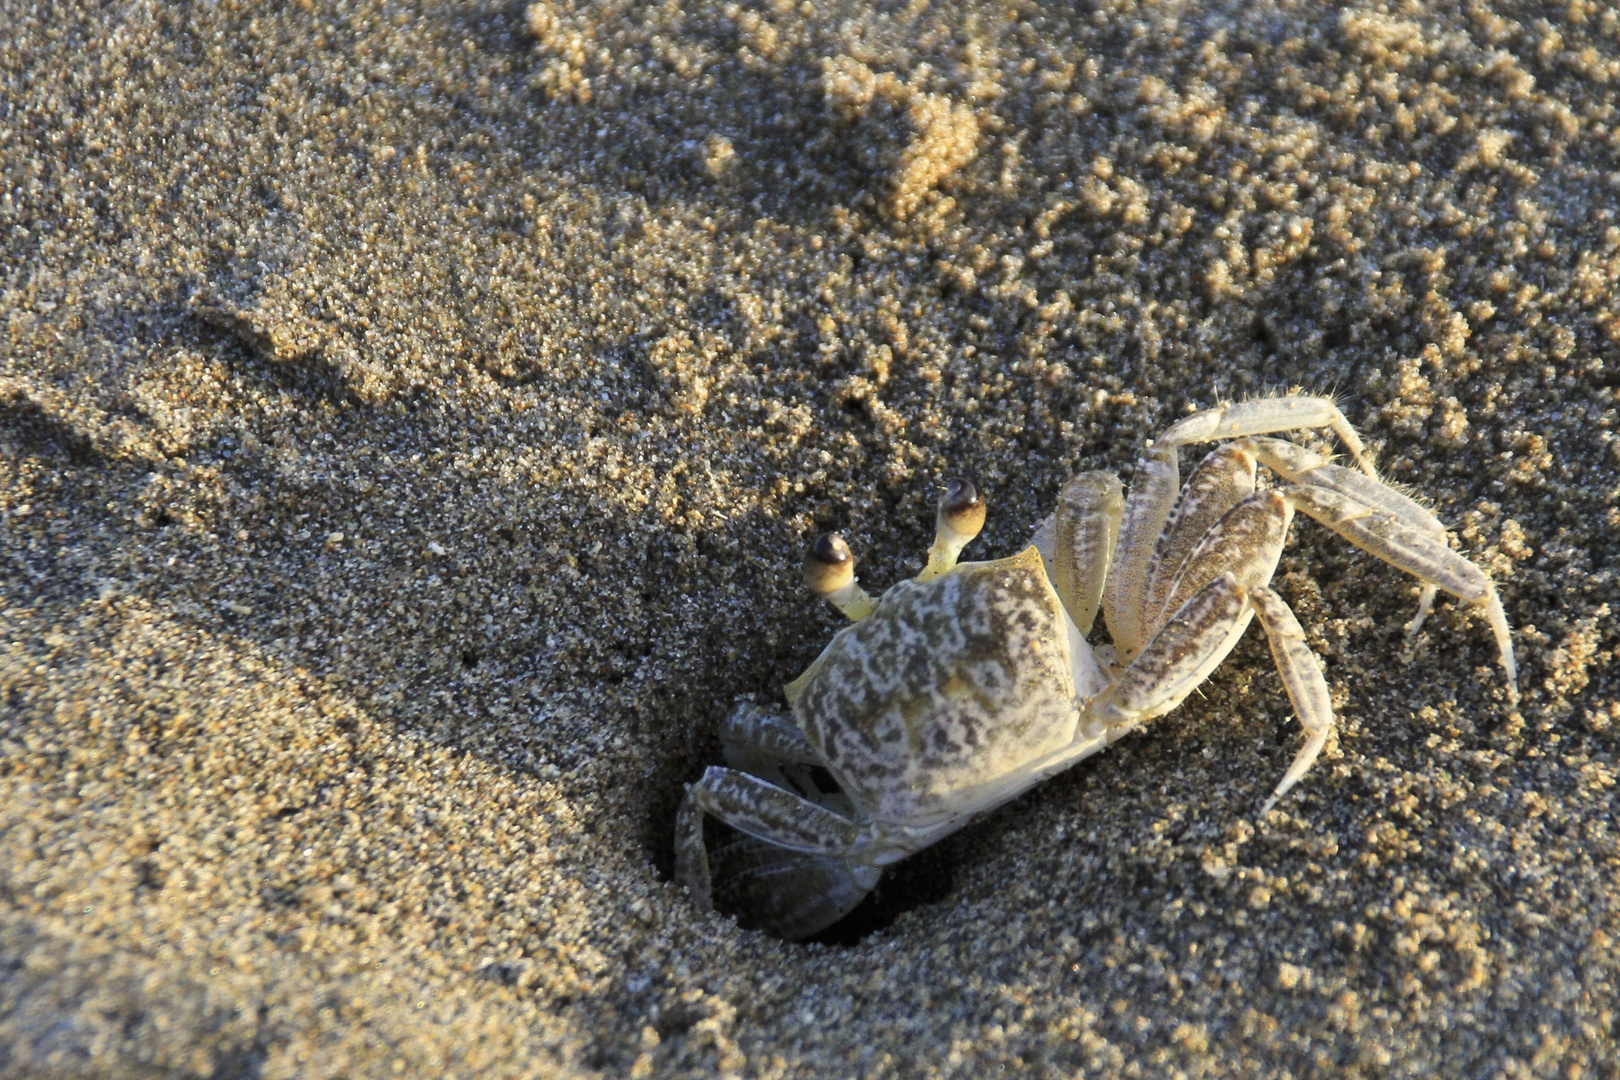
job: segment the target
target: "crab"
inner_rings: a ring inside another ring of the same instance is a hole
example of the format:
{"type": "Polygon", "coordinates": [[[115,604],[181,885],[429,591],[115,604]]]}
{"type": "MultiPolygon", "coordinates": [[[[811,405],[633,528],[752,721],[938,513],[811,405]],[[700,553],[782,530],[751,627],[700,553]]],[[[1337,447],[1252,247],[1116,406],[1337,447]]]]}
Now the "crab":
{"type": "Polygon", "coordinates": [[[984,526],[985,502],[968,481],[949,481],[938,504],[936,537],[922,572],[873,598],[858,585],[849,546],[837,532],[818,537],[805,556],[806,582],[851,620],[802,675],[784,688],[790,717],[741,701],[720,729],[727,766],[710,767],[686,790],[676,821],[676,876],[700,909],[712,911],[716,894],[758,927],[790,941],[812,936],[842,918],[876,886],[883,868],[910,856],[1178,706],[1226,657],[1253,619],[1260,623],[1306,741],[1260,811],[1263,816],[1310,770],[1336,725],[1328,684],[1296,616],[1270,584],[1296,510],[1421,582],[1418,610],[1405,632],[1416,635],[1441,589],[1483,613],[1494,634],[1510,702],[1518,702],[1511,632],[1495,587],[1482,569],[1450,548],[1445,528],[1430,511],[1379,478],[1363,442],[1331,399],[1295,393],[1194,411],[1145,446],[1127,498],[1117,476],[1084,472],[1065,483],[1054,510],[1021,553],[990,562],[957,562],[962,549],[984,526]],[[1278,434],[1331,428],[1357,469],[1342,466],[1278,434]],[[1178,469],[1179,447],[1218,442],[1182,486],[1178,469]],[[705,846],[706,815],[740,834],[711,853],[705,846]],[[1112,643],[1092,646],[1086,639],[1100,610],[1112,643]],[[1258,485],[1259,465],[1274,479],[1258,485]]]}

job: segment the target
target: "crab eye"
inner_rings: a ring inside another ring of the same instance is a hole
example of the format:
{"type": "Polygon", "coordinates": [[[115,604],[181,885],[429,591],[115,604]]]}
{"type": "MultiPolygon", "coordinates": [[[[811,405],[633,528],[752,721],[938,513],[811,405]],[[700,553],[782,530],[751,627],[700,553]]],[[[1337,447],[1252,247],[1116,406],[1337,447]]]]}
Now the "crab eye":
{"type": "Polygon", "coordinates": [[[854,558],[843,535],[835,531],[820,534],[807,549],[804,564],[805,581],[813,592],[822,597],[826,597],[848,586],[854,579],[854,558]]]}
{"type": "Polygon", "coordinates": [[[976,536],[985,524],[986,505],[977,487],[969,481],[961,478],[953,478],[947,482],[938,504],[939,520],[954,533],[966,540],[976,536]]]}
{"type": "Polygon", "coordinates": [[[819,564],[827,566],[837,566],[851,561],[853,557],[852,553],[842,533],[837,531],[831,531],[820,535],[812,542],[807,556],[819,564]]]}

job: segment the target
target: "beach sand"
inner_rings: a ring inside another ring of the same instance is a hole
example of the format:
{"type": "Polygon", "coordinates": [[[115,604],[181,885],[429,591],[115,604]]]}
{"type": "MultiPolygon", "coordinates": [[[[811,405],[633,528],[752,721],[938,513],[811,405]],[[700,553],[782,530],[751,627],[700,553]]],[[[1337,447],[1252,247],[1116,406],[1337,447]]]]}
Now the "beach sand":
{"type": "Polygon", "coordinates": [[[1620,945],[1616,552],[1619,548],[1620,18],[1607,5],[933,2],[171,3],[4,5],[0,72],[0,1075],[20,1077],[1617,1076],[1620,945]],[[741,694],[771,705],[839,624],[799,583],[802,546],[818,529],[845,528],[873,588],[915,572],[943,478],[973,478],[991,506],[977,558],[1016,552],[1076,469],[1131,470],[1141,443],[1194,408],[1296,386],[1336,394],[1390,480],[1424,497],[1500,587],[1520,657],[1523,703],[1512,709],[1485,621],[1449,599],[1407,644],[1417,584],[1301,517],[1275,580],[1322,657],[1341,725],[1316,771],[1268,817],[1257,814],[1300,737],[1258,632],[1179,710],[891,872],[870,906],[814,944],[791,945],[696,912],[669,876],[680,786],[720,759],[716,725],[741,694]]]}

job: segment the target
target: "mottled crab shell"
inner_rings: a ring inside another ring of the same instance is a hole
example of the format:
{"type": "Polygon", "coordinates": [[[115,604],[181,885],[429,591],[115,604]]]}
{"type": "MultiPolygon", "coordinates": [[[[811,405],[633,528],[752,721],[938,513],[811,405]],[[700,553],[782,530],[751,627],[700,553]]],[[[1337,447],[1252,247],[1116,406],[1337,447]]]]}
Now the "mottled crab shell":
{"type": "Polygon", "coordinates": [[[996,561],[963,563],[926,583],[903,581],[885,592],[870,615],[840,631],[810,668],[784,690],[803,733],[824,758],[829,771],[866,818],[907,825],[928,825],[977,808],[1023,765],[1061,749],[1072,740],[1077,717],[1065,615],[1033,545],[1017,555],[996,561]]]}

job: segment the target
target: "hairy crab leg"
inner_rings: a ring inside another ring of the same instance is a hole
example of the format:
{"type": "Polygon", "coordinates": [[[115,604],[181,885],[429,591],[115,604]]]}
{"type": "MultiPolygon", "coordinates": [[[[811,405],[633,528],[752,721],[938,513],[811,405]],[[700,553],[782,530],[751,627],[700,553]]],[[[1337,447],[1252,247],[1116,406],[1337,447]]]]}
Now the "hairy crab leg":
{"type": "Polygon", "coordinates": [[[1143,602],[1151,560],[1157,540],[1176,500],[1179,488],[1179,468],[1175,446],[1150,448],[1139,458],[1124,509],[1116,549],[1117,557],[1107,580],[1103,598],[1103,611],[1108,631],[1121,661],[1129,662],[1139,654],[1147,639],[1143,602]]]}
{"type": "Polygon", "coordinates": [[[1114,684],[1085,705],[1077,728],[1082,739],[1092,739],[1115,728],[1122,732],[1172,710],[1208,676],[1230,651],[1247,626],[1254,612],[1236,575],[1223,572],[1191,598],[1158,631],[1139,656],[1123,670],[1114,684]]]}
{"type": "Polygon", "coordinates": [[[1307,737],[1305,745],[1299,750],[1289,768],[1260,812],[1264,815],[1309,771],[1334,729],[1335,719],[1329,690],[1317,658],[1307,644],[1305,635],[1296,617],[1281,597],[1268,587],[1253,587],[1248,590],[1249,599],[1266,634],[1275,663],[1296,715],[1307,737]]]}
{"type": "MultiPolygon", "coordinates": [[[[843,917],[862,900],[876,883],[878,871],[855,868],[838,855],[807,853],[741,832],[710,853],[702,836],[706,798],[688,795],[679,810],[677,832],[677,880],[691,888],[695,903],[711,908],[717,892],[726,910],[744,912],[747,924],[792,941],[815,933],[843,917]],[[701,881],[709,893],[691,887],[694,881],[701,881]]],[[[726,760],[735,769],[778,787],[791,796],[790,783],[808,799],[841,816],[849,804],[843,794],[822,794],[808,775],[807,766],[825,764],[794,722],[743,700],[721,724],[720,733],[726,760]]]]}
{"type": "Polygon", "coordinates": [[[799,794],[837,813],[848,814],[851,808],[848,798],[839,790],[823,791],[814,778],[810,768],[827,766],[824,757],[806,738],[796,722],[760,708],[745,700],[721,724],[720,735],[726,764],[799,794]]]}
{"type": "Polygon", "coordinates": [[[1146,596],[1152,557],[1178,494],[1177,447],[1203,442],[1322,427],[1331,427],[1366,476],[1377,477],[1366,447],[1340,410],[1326,397],[1292,394],[1221,406],[1199,411],[1171,425],[1138,460],[1121,530],[1118,560],[1104,595],[1104,612],[1109,632],[1121,658],[1128,661],[1140,652],[1148,636],[1146,596]]]}
{"type": "Polygon", "coordinates": [[[872,889],[871,874],[853,868],[843,859],[794,851],[739,833],[728,842],[717,844],[710,856],[714,898],[724,910],[738,912],[743,925],[792,941],[811,936],[849,914],[872,889]]]}
{"type": "Polygon", "coordinates": [[[1417,577],[1422,584],[1417,614],[1404,628],[1408,637],[1414,636],[1428,615],[1440,588],[1483,610],[1493,630],[1512,702],[1517,702],[1516,669],[1510,629],[1493,584],[1478,566],[1450,549],[1446,529],[1430,510],[1386,483],[1327,461],[1313,452],[1284,440],[1251,436],[1239,444],[1290,485],[1283,490],[1290,504],[1376,557],[1417,577]]]}
{"type": "Polygon", "coordinates": [[[751,701],[741,701],[721,724],[719,733],[726,762],[733,768],[757,776],[781,787],[792,785],[809,796],[799,776],[795,775],[791,782],[785,772],[794,766],[823,765],[824,761],[793,721],[758,707],[751,701]]]}
{"type": "Polygon", "coordinates": [[[1500,663],[1508,682],[1509,702],[1517,704],[1516,666],[1509,626],[1499,598],[1489,577],[1476,565],[1449,549],[1443,531],[1437,536],[1431,529],[1414,527],[1392,513],[1335,490],[1306,483],[1282,489],[1291,504],[1368,553],[1420,579],[1427,586],[1435,586],[1484,611],[1497,641],[1500,663]]]}
{"type": "Polygon", "coordinates": [[[1195,469],[1184,485],[1159,537],[1149,564],[1147,582],[1142,599],[1142,609],[1147,617],[1144,628],[1150,632],[1155,627],[1172,587],[1185,568],[1193,552],[1213,526],[1230,510],[1255,492],[1256,459],[1240,446],[1228,443],[1211,451],[1195,469]]]}
{"type": "Polygon", "coordinates": [[[1162,611],[1155,614],[1149,625],[1155,628],[1178,611],[1188,600],[1221,574],[1230,572],[1243,586],[1264,586],[1269,584],[1284,547],[1292,515],[1287,499],[1275,489],[1267,489],[1248,496],[1231,509],[1207,531],[1188,555],[1184,566],[1168,593],[1162,611]]]}
{"type": "MultiPolygon", "coordinates": [[[[1434,537],[1441,543],[1446,543],[1446,531],[1443,525],[1428,509],[1389,485],[1329,462],[1309,450],[1284,440],[1258,437],[1242,441],[1259,461],[1288,482],[1328,488],[1395,517],[1404,524],[1434,537]]],[[[1436,585],[1425,582],[1421,587],[1418,609],[1414,617],[1404,628],[1408,640],[1415,637],[1432,609],[1438,590],[1436,585]]]]}
{"type": "Polygon", "coordinates": [[[1042,558],[1044,572],[1063,606],[1068,637],[1071,673],[1077,698],[1084,701],[1105,689],[1109,682],[1096,653],[1085,638],[1094,623],[1113,562],[1124,505],[1122,486],[1117,476],[1101,471],[1080,474],[1070,479],[1061,490],[1055,511],[1042,523],[1030,541],[1042,558]]]}
{"type": "Polygon", "coordinates": [[[1060,491],[1056,512],[1041,525],[1032,541],[1041,554],[1046,574],[1075,628],[1082,637],[1090,632],[1101,603],[1117,544],[1124,505],[1122,485],[1116,476],[1100,471],[1079,474],[1069,480],[1060,491]]]}
{"type": "Polygon", "coordinates": [[[1289,431],[1328,427],[1334,431],[1360,469],[1371,478],[1377,475],[1366,447],[1341,411],[1326,397],[1290,394],[1219,406],[1194,413],[1173,424],[1155,442],[1155,446],[1176,447],[1196,443],[1289,431]]]}
{"type": "Polygon", "coordinates": [[[1403,626],[1403,633],[1405,638],[1409,643],[1416,637],[1427,618],[1432,611],[1438,592],[1438,586],[1425,582],[1420,588],[1418,609],[1412,619],[1403,626]]]}
{"type": "Polygon", "coordinates": [[[936,514],[936,536],[928,555],[927,566],[913,579],[920,584],[929,581],[954,567],[963,548],[982,531],[986,516],[986,505],[977,488],[969,481],[962,479],[950,479],[940,497],[936,514]]]}
{"type": "Polygon", "coordinates": [[[1264,465],[1290,484],[1303,484],[1339,492],[1359,502],[1393,516],[1404,524],[1444,542],[1447,530],[1431,511],[1387,483],[1335,464],[1307,449],[1285,440],[1266,438],[1249,438],[1238,443],[1264,465]]]}
{"type": "MultiPolygon", "coordinates": [[[[698,782],[688,785],[676,821],[676,879],[691,892],[694,902],[703,910],[712,910],[710,867],[703,837],[703,816],[709,814],[736,830],[791,851],[845,858],[859,847],[864,829],[857,822],[756,776],[731,768],[710,766],[698,782]]],[[[876,884],[878,870],[872,868],[871,883],[876,884]]]]}

